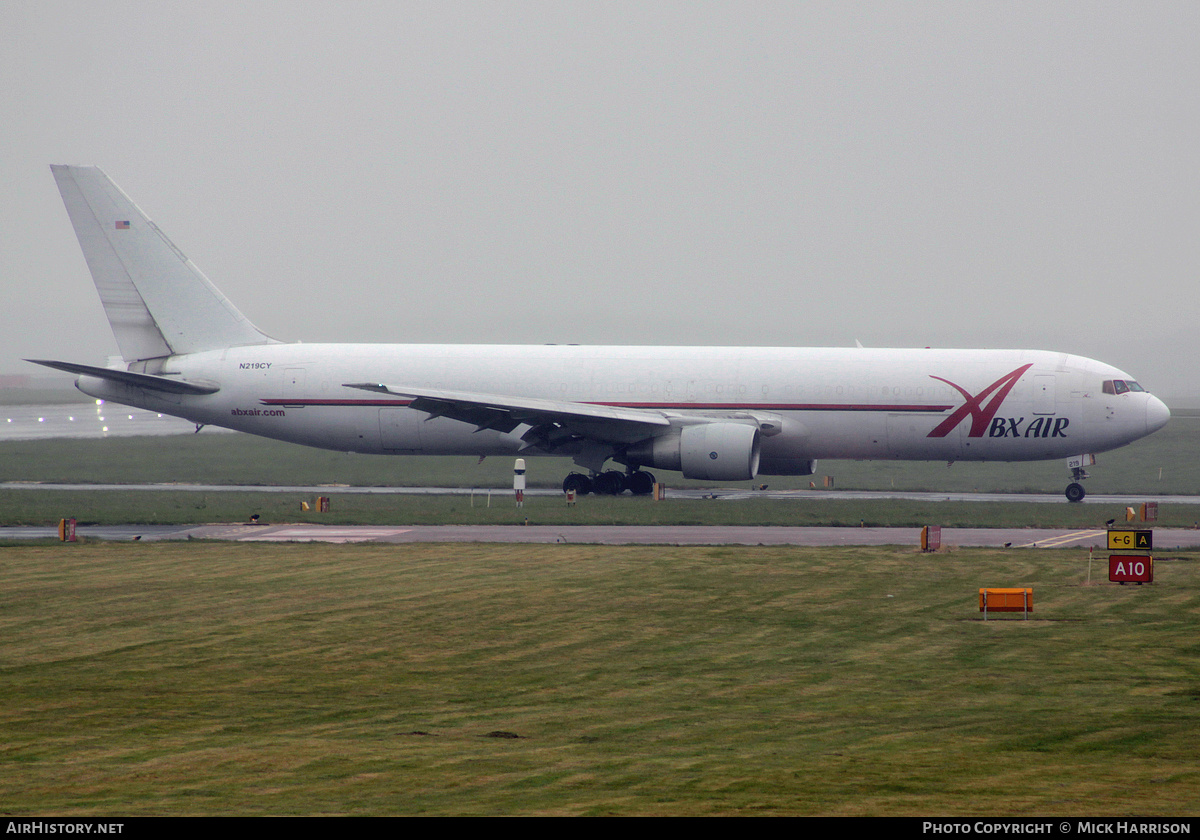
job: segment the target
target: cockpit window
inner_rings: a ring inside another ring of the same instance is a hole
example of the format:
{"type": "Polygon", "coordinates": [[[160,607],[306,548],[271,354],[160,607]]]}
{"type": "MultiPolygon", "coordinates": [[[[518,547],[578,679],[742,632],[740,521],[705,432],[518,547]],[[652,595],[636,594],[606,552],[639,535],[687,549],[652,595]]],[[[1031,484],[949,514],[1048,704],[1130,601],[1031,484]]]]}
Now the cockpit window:
{"type": "Polygon", "coordinates": [[[1107,394],[1121,394],[1129,392],[1141,392],[1146,390],[1135,381],[1129,380],[1107,380],[1103,382],[1103,392],[1107,394]]]}

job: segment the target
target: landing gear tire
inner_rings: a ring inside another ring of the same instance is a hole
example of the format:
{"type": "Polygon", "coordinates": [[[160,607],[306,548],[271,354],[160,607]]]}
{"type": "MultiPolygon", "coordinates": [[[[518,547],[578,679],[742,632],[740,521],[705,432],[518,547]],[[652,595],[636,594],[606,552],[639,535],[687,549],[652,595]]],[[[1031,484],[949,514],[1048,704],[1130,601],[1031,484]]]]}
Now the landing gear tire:
{"type": "Polygon", "coordinates": [[[596,476],[593,481],[593,490],[598,495],[619,495],[625,491],[626,487],[626,480],[624,474],[618,471],[610,470],[596,476]]]}
{"type": "Polygon", "coordinates": [[[580,473],[571,473],[563,481],[563,490],[564,494],[574,491],[579,496],[587,495],[593,491],[593,484],[592,479],[585,475],[580,473]]]}
{"type": "Polygon", "coordinates": [[[1076,481],[1067,486],[1065,493],[1067,500],[1072,503],[1077,503],[1082,501],[1086,495],[1084,487],[1076,481]]]}
{"type": "Polygon", "coordinates": [[[632,494],[636,496],[650,495],[653,491],[653,486],[656,482],[655,476],[650,472],[639,470],[635,470],[627,475],[627,485],[632,494]]]}

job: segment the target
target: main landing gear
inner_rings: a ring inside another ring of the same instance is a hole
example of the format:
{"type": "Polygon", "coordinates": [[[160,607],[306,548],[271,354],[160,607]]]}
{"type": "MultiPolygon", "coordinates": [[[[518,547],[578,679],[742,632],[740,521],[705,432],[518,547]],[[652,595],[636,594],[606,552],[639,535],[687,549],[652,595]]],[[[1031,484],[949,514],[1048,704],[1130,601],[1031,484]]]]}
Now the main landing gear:
{"type": "Polygon", "coordinates": [[[599,495],[620,495],[627,490],[636,496],[651,495],[656,479],[652,473],[642,470],[633,470],[625,473],[615,470],[609,470],[588,476],[581,473],[572,473],[566,477],[562,485],[564,494],[573,491],[578,495],[585,495],[592,493],[599,495]]]}

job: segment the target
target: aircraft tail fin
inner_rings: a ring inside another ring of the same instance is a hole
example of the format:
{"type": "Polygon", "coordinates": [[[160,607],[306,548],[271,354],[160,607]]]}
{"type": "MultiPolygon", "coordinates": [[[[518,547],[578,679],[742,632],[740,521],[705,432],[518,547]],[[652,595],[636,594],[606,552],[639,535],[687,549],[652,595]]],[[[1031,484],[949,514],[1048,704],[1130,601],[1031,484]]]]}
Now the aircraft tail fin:
{"type": "Polygon", "coordinates": [[[52,171],[125,362],[246,345],[273,343],[273,339],[260,332],[159,229],[131,199],[99,168],[88,166],[51,165],[52,171]]]}

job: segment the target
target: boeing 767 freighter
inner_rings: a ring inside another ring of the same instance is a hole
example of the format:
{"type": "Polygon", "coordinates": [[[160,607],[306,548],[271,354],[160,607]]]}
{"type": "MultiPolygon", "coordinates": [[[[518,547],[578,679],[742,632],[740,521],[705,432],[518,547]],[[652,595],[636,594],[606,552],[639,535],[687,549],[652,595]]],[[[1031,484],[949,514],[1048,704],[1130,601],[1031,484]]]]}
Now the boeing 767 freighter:
{"type": "Polygon", "coordinates": [[[280,342],[260,332],[99,168],[56,164],[52,169],[120,350],[122,360],[104,367],[50,360],[29,360],[78,375],[77,388],[97,398],[285,441],[329,449],[378,454],[570,456],[584,470],[565,477],[564,491],[648,494],[655,480],[649,469],[677,471],[689,478],[720,482],[754,479],[757,475],[810,475],[819,458],[978,461],[1066,460],[1074,475],[1066,498],[1082,501],[1083,466],[1093,454],[1123,446],[1163,427],[1171,416],[1166,406],[1127,374],[1106,364],[1067,353],[1031,350],[513,345],[309,344],[280,342]],[[604,470],[609,460],[625,468],[604,470]]]}

